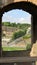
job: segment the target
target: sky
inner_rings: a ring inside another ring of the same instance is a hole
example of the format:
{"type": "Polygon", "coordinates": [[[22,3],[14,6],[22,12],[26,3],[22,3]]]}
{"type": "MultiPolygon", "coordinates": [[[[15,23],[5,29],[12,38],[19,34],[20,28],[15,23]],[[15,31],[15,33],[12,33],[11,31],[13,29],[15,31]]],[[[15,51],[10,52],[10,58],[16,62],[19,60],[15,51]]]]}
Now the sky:
{"type": "Polygon", "coordinates": [[[23,11],[22,9],[18,10],[20,9],[14,9],[7,12],[4,12],[4,13],[2,17],[2,22],[7,22],[16,23],[14,22],[19,23],[26,23],[31,24],[31,14],[27,13],[29,12],[23,11]]]}

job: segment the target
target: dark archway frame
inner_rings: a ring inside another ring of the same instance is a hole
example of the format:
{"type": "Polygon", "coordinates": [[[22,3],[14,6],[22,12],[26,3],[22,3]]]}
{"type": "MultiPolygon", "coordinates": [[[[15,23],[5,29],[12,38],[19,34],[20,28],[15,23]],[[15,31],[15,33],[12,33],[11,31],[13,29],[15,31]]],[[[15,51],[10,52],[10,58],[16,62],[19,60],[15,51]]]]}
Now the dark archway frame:
{"type": "Polygon", "coordinates": [[[0,14],[1,12],[0,17],[0,22],[1,20],[0,25],[0,57],[1,55],[4,56],[14,56],[12,57],[17,56],[15,57],[19,56],[29,56],[28,52],[29,54],[31,49],[26,51],[14,51],[10,52],[6,51],[8,52],[3,52],[2,49],[1,45],[2,47],[1,41],[2,29],[2,17],[4,12],[7,12],[13,9],[22,9],[27,12],[31,14],[32,15],[31,19],[32,31],[32,45],[37,39],[37,32],[36,34],[37,30],[36,27],[37,29],[37,21],[36,23],[37,19],[37,6],[32,3],[28,2],[22,2],[24,1],[20,2],[13,3],[3,7],[3,8],[0,9],[0,14]],[[28,55],[26,55],[26,54],[27,54],[28,55]]]}

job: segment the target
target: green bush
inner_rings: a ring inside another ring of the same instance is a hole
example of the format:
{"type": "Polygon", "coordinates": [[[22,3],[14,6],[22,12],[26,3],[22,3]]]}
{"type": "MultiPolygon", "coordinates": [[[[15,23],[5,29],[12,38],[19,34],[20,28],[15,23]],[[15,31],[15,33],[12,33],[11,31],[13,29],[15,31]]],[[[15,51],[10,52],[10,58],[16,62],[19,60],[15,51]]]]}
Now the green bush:
{"type": "Polygon", "coordinates": [[[31,44],[27,44],[26,49],[27,50],[31,49],[31,44]]]}
{"type": "Polygon", "coordinates": [[[26,31],[18,31],[19,32],[15,32],[13,35],[13,39],[16,39],[26,34],[26,31]]]}

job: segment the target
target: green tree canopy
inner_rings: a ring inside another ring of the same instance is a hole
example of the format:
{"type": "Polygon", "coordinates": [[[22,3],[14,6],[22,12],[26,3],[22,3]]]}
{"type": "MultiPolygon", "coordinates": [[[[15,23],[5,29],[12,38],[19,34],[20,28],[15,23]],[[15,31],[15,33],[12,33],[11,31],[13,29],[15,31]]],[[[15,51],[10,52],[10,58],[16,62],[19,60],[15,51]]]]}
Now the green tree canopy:
{"type": "Polygon", "coordinates": [[[10,22],[2,22],[2,25],[6,26],[10,26],[11,25],[10,22]]]}

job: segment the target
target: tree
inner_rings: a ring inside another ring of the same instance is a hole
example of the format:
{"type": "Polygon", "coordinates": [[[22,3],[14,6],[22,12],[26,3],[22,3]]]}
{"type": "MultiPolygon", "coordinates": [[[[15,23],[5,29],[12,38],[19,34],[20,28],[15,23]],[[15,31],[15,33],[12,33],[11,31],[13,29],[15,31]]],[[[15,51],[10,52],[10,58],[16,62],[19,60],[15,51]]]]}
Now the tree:
{"type": "Polygon", "coordinates": [[[10,22],[2,22],[2,25],[6,26],[10,26],[11,25],[10,22]]]}
{"type": "Polygon", "coordinates": [[[16,27],[17,26],[16,23],[11,23],[11,24],[12,27],[16,27]]]}

